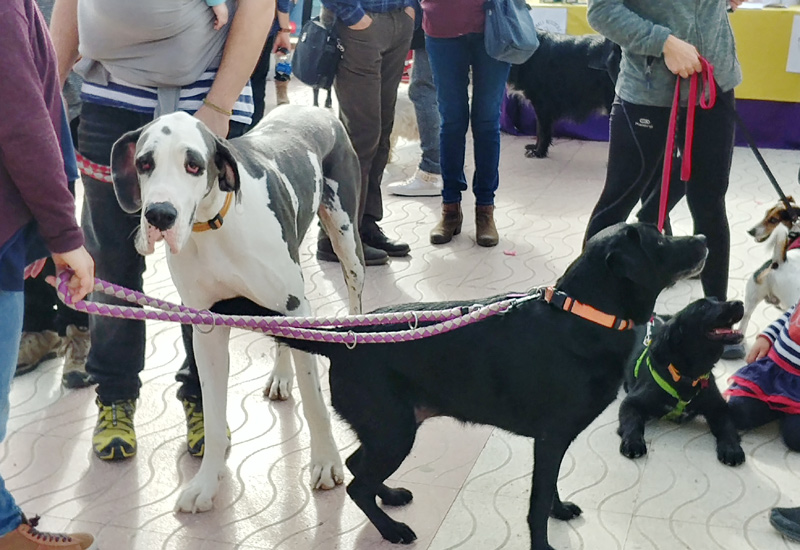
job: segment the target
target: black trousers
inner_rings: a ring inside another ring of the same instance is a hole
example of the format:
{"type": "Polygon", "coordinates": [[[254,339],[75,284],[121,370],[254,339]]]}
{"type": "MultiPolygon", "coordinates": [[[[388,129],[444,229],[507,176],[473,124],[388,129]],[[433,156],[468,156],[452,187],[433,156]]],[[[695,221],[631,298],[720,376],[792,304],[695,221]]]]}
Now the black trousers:
{"type": "Polygon", "coordinates": [[[739,430],[749,430],[759,427],[776,420],[780,421],[780,432],[787,447],[796,452],[800,451],[800,415],[789,415],[772,409],[764,402],[754,398],[739,396],[729,398],[728,406],[735,425],[739,430]]]}
{"type": "Polygon", "coordinates": [[[254,104],[254,113],[252,118],[252,122],[248,129],[252,128],[263,118],[265,111],[265,98],[267,78],[269,74],[270,66],[270,59],[276,35],[272,34],[267,39],[259,59],[250,78],[254,104]]]}
{"type": "MultiPolygon", "coordinates": [[[[96,277],[138,291],[142,291],[145,260],[134,248],[134,236],[139,226],[139,214],[126,214],[118,205],[112,184],[81,175],[84,186],[84,202],[82,214],[82,226],[86,239],[86,248],[95,260],[96,277]]],[[[141,321],[118,319],[93,315],[89,319],[92,344],[85,369],[97,380],[97,396],[105,403],[138,398],[141,383],[139,375],[144,366],[145,354],[145,323],[141,321]]],[[[152,120],[152,116],[121,109],[86,102],[82,104],[81,121],[78,131],[78,151],[90,161],[106,166],[110,165],[111,149],[115,141],[125,133],[139,128],[152,120]]],[[[186,359],[175,378],[182,383],[177,396],[201,398],[201,390],[192,348],[192,333],[190,325],[182,325],[186,359]]],[[[245,127],[242,123],[231,122],[229,137],[243,134],[245,127]]],[[[93,294],[92,299],[105,303],[122,303],[112,296],[93,294]]]]}
{"type": "MultiPolygon", "coordinates": [[[[44,268],[38,277],[26,279],[24,286],[25,304],[24,309],[23,332],[39,332],[50,330],[64,336],[68,325],[73,325],[83,328],[88,327],[88,314],[69,308],[58,299],[56,290],[44,280],[47,276],[55,275],[55,268],[52,259],[48,258],[44,268]]],[[[77,129],[80,117],[77,117],[70,122],[73,143],[77,143],[77,129]]]]}
{"type": "MultiPolygon", "coordinates": [[[[694,233],[706,235],[708,242],[709,255],[701,279],[705,295],[723,300],[727,298],[727,289],[730,251],[730,237],[725,202],[734,144],[735,121],[730,110],[734,104],[733,91],[718,94],[716,105],[711,110],[696,109],[691,179],[683,187],[675,173],[680,171],[680,162],[673,165],[673,192],[669,195],[673,206],[685,193],[694,224],[694,233]]],[[[606,227],[625,221],[640,199],[645,201],[645,208],[638,213],[640,221],[657,223],[657,200],[646,201],[660,184],[670,112],[670,108],[638,105],[617,99],[612,109],[610,123],[610,137],[607,176],[602,193],[593,211],[586,232],[585,241],[606,227]]],[[[682,149],[685,124],[685,109],[680,113],[677,143],[682,149]]]]}

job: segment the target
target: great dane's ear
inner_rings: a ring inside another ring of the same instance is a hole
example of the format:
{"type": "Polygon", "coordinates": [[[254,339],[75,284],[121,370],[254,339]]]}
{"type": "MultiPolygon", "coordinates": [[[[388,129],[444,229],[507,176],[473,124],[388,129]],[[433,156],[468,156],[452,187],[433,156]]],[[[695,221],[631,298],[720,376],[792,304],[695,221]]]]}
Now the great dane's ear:
{"type": "Polygon", "coordinates": [[[240,179],[238,167],[238,163],[234,156],[231,148],[227,141],[219,138],[215,137],[216,149],[214,160],[216,166],[219,172],[218,181],[219,188],[223,191],[238,193],[240,188],[240,179]]]}
{"type": "Polygon", "coordinates": [[[138,175],[135,164],[136,145],[143,129],[139,129],[125,134],[114,143],[111,154],[111,170],[114,189],[120,207],[127,213],[135,213],[141,209],[141,191],[138,175]]]}

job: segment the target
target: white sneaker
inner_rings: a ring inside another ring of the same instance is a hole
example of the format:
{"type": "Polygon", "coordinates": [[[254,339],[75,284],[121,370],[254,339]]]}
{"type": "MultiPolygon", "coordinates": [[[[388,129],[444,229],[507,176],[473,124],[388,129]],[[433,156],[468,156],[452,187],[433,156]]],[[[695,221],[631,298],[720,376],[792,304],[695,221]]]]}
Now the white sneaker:
{"type": "Polygon", "coordinates": [[[387,191],[391,194],[401,196],[413,197],[418,196],[437,196],[441,195],[442,189],[442,181],[440,175],[429,173],[418,169],[414,176],[405,181],[391,184],[387,186],[387,191]]]}

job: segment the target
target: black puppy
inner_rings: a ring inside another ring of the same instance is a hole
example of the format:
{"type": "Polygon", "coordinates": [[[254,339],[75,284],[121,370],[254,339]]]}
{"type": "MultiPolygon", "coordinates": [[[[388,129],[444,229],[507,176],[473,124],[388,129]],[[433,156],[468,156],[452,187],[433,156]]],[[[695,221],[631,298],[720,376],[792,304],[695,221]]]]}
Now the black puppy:
{"type": "Polygon", "coordinates": [[[546,158],[552,140],[553,125],[557,120],[566,119],[581,122],[596,112],[610,112],[615,93],[614,89],[618,74],[621,55],[621,47],[598,35],[576,36],[539,32],[539,47],[529,60],[520,65],[512,65],[507,83],[512,91],[520,92],[535,108],[537,123],[537,143],[526,146],[526,157],[546,158]]]}
{"type": "MultiPolygon", "coordinates": [[[[387,505],[405,505],[413,498],[409,490],[388,488],[384,483],[411,451],[419,425],[431,416],[449,416],[462,421],[496,426],[516,434],[536,438],[535,462],[528,520],[533,550],[549,550],[547,531],[548,515],[567,521],[582,513],[578,506],[560,499],[556,485],[560,464],[569,445],[615,398],[623,377],[625,361],[635,344],[635,334],[629,327],[648,322],[658,293],[665,287],[702,267],[706,254],[705,237],[663,237],[652,224],[616,225],[596,235],[550,291],[520,299],[507,311],[453,331],[421,339],[389,344],[357,344],[352,350],[341,344],[279,339],[292,347],[330,357],[331,405],[353,428],[362,444],[345,462],[355,477],[346,490],[387,541],[410,544],[417,537],[407,525],[392,520],[376,503],[376,495],[387,505]]],[[[468,310],[476,301],[439,303],[413,303],[377,311],[406,311],[460,307],[468,310]]],[[[379,330],[408,330],[407,324],[383,327],[379,330]]]]}
{"type": "Polygon", "coordinates": [[[743,317],[743,305],[741,301],[719,302],[713,299],[702,299],[694,302],[666,321],[655,319],[649,346],[642,342],[631,357],[625,376],[625,388],[629,393],[620,405],[618,434],[622,437],[620,452],[628,458],[636,458],[645,454],[644,426],[647,419],[657,417],[682,422],[702,413],[717,441],[717,457],[722,463],[733,466],[743,463],[745,459],[738,433],[729,414],[727,404],[720,394],[711,369],[722,356],[724,345],[742,342],[742,333],[730,328],[743,317]]]}

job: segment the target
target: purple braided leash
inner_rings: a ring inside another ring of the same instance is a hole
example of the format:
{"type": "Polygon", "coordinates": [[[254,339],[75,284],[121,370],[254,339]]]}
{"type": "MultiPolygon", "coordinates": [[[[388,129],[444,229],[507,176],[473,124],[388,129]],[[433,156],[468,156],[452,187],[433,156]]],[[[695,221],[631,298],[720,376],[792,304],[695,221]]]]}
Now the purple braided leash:
{"type": "Polygon", "coordinates": [[[342,343],[351,347],[361,343],[389,343],[416,340],[448,332],[504,312],[525,300],[538,298],[538,294],[518,295],[492,304],[471,306],[467,313],[460,307],[443,310],[428,310],[356,315],[340,317],[299,317],[224,315],[205,310],[200,310],[158,299],[96,278],[94,290],[142,307],[106,304],[82,300],[73,302],[69,294],[68,283],[71,274],[65,270],[58,274],[57,292],[60,299],[69,307],[89,314],[131,320],[157,320],[204,326],[226,326],[261,332],[270,335],[305,340],[342,343]],[[341,332],[335,330],[348,327],[394,324],[408,322],[409,330],[382,332],[341,332]],[[438,322],[425,327],[417,327],[418,322],[438,322]],[[154,308],[158,311],[144,309],[144,307],[154,308]]]}

